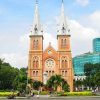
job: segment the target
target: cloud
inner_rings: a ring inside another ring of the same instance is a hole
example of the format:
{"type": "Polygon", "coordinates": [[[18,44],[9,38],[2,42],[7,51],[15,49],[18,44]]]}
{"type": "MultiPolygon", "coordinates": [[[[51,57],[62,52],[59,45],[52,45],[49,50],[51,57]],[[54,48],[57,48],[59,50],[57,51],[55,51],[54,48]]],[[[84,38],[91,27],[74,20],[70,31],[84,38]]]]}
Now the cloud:
{"type": "Polygon", "coordinates": [[[1,54],[0,57],[5,59],[5,61],[10,63],[13,67],[21,68],[22,67],[27,67],[28,64],[26,63],[28,62],[27,55],[23,55],[19,53],[4,53],[6,54],[1,54]]]}
{"type": "Polygon", "coordinates": [[[20,36],[19,40],[20,46],[28,50],[29,44],[29,35],[31,34],[25,34],[21,36],[20,36]]]}
{"type": "MultiPolygon", "coordinates": [[[[96,11],[94,12],[89,15],[82,18],[82,20],[83,22],[78,21],[73,19],[68,19],[70,20],[67,19],[69,23],[71,32],[70,31],[71,37],[71,44],[72,52],[73,56],[77,55],[90,51],[92,51],[92,40],[96,37],[100,37],[100,27],[99,29],[100,23],[100,11],[96,11]]],[[[0,55],[0,57],[5,58],[5,61],[9,62],[12,66],[20,68],[21,67],[25,67],[29,64],[27,63],[28,61],[28,57],[29,41],[29,34],[24,34],[18,38],[20,39],[18,40],[17,41],[18,37],[15,36],[15,38],[10,36],[10,38],[7,36],[6,38],[12,39],[10,40],[8,40],[4,38],[4,39],[1,36],[0,39],[1,43],[5,45],[6,46],[6,42],[5,44],[2,42],[3,40],[7,41],[8,44],[6,48],[10,48],[9,50],[12,52],[9,53],[5,52],[0,55]],[[17,48],[18,52],[17,50],[16,53],[14,51],[11,51],[11,50],[13,49],[10,47],[17,48]],[[13,45],[9,47],[10,44],[15,44],[13,45]],[[16,46],[16,45],[20,45],[21,46],[16,46]],[[16,44],[15,42],[16,40],[16,44]]],[[[52,45],[57,51],[57,39],[56,34],[57,36],[57,31],[58,17],[55,17],[54,19],[50,21],[50,20],[46,23],[44,25],[44,34],[43,32],[44,38],[44,50],[49,44],[50,41],[52,45]]],[[[28,33],[27,31],[26,33],[28,33]]]]}
{"type": "MultiPolygon", "coordinates": [[[[98,33],[95,29],[86,27],[79,23],[78,21],[74,20],[69,20],[67,19],[69,23],[70,26],[69,27],[71,31],[70,33],[71,35],[71,44],[73,57],[74,56],[78,54],[84,53],[90,51],[92,51],[92,40],[97,37],[99,36],[99,31],[98,33]]],[[[56,26],[58,22],[56,19],[56,21],[52,21],[45,24],[46,28],[45,26],[46,29],[43,29],[48,31],[49,32],[44,32],[43,37],[44,35],[44,50],[49,44],[50,41],[52,45],[57,51],[57,36],[56,38],[57,33],[56,30],[57,32],[57,28],[56,26]],[[52,29],[54,30],[49,30],[52,29]],[[55,31],[56,33],[54,33],[55,31]]],[[[28,41],[28,35],[25,35],[21,37],[21,42],[24,42],[20,44],[28,44],[27,41],[28,43],[27,39],[28,41]]]]}
{"type": "MultiPolygon", "coordinates": [[[[71,37],[71,44],[72,52],[73,56],[81,54],[92,50],[92,42],[93,38],[97,37],[98,35],[99,37],[99,33],[94,30],[95,29],[85,27],[78,22],[79,21],[73,20],[69,20],[70,27],[69,25],[71,32],[70,31],[71,37]]],[[[28,53],[23,54],[25,53],[19,53],[23,51],[20,50],[22,49],[19,49],[20,51],[16,53],[4,53],[1,55],[0,56],[3,58],[5,58],[5,61],[10,62],[11,65],[15,67],[22,68],[20,67],[25,67],[29,64],[27,63],[28,61],[28,57],[29,41],[29,34],[25,34],[21,36],[20,35],[19,41],[21,48],[23,48],[22,50],[24,50],[28,53]]],[[[52,34],[48,32],[49,33],[45,32],[44,33],[44,50],[47,46],[48,47],[50,41],[52,45],[57,51],[57,38],[52,34]]],[[[49,26],[52,30],[52,27],[55,28],[55,32],[56,30],[56,26],[54,26],[54,23],[50,23],[49,26]]],[[[53,31],[52,32],[53,34],[53,31]]]]}
{"type": "Polygon", "coordinates": [[[95,30],[93,28],[89,28],[82,25],[77,21],[75,20],[70,20],[70,24],[71,34],[71,40],[72,52],[73,56],[88,52],[88,51],[92,51],[92,42],[94,38],[99,37],[99,33],[95,30]]]}
{"type": "Polygon", "coordinates": [[[89,4],[89,0],[76,0],[77,4],[81,5],[82,6],[87,6],[89,4]]]}
{"type": "MultiPolygon", "coordinates": [[[[43,46],[44,50],[45,50],[51,41],[51,45],[57,50],[57,41],[55,37],[51,34],[46,32],[44,32],[43,35],[44,39],[43,42],[44,46],[43,44],[44,48],[43,46]]],[[[29,35],[31,34],[23,34],[25,35],[21,36],[19,40],[22,47],[26,48],[28,51],[29,47],[29,40],[30,42],[29,35]]]]}
{"type": "Polygon", "coordinates": [[[32,1],[30,0],[9,0],[7,1],[14,4],[23,5],[30,5],[32,1]]]}
{"type": "Polygon", "coordinates": [[[44,45],[44,48],[45,50],[48,46],[50,42],[53,48],[54,47],[57,51],[57,40],[52,34],[48,33],[44,33],[44,43],[43,41],[44,45]]]}
{"type": "Polygon", "coordinates": [[[96,30],[100,33],[100,11],[96,11],[94,12],[89,15],[85,16],[81,19],[84,19],[80,21],[85,25],[85,26],[90,27],[96,30]]]}

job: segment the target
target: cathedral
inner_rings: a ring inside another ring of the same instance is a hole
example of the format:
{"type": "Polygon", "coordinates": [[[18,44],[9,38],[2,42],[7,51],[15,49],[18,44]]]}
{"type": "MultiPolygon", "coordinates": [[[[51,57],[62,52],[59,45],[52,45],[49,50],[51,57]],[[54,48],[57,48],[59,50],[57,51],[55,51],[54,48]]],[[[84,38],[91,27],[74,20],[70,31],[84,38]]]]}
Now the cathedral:
{"type": "Polygon", "coordinates": [[[44,38],[43,33],[43,29],[40,20],[39,12],[38,7],[38,3],[36,0],[35,12],[34,16],[34,20],[30,37],[30,43],[28,59],[28,77],[34,80],[37,80],[43,82],[45,85],[47,81],[52,75],[61,75],[68,83],[70,87],[70,91],[73,91],[73,80],[74,74],[73,74],[72,57],[70,43],[70,37],[69,32],[68,25],[64,11],[64,5],[63,0],[62,0],[61,13],[59,21],[59,29],[57,31],[57,45],[58,47],[56,51],[52,46],[50,42],[45,50],[43,48],[43,42],[44,38]]]}

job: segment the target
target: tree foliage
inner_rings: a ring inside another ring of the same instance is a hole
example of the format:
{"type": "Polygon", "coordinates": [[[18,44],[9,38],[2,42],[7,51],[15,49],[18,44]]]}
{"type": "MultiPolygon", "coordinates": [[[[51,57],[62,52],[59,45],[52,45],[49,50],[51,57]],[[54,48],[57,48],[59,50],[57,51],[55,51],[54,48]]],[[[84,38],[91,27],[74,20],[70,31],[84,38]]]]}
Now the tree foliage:
{"type": "Polygon", "coordinates": [[[16,68],[11,67],[11,65],[10,64],[5,62],[1,59],[0,60],[0,90],[6,90],[13,89],[13,82],[16,77],[18,74],[18,69],[16,68]]]}
{"type": "Polygon", "coordinates": [[[85,64],[84,69],[84,70],[86,77],[85,82],[85,86],[93,87],[97,87],[100,88],[100,63],[95,64],[87,63],[89,64],[85,64]]]}
{"type": "Polygon", "coordinates": [[[51,76],[49,80],[47,81],[47,85],[49,88],[53,88],[55,92],[56,90],[57,92],[58,87],[63,87],[61,88],[65,91],[69,91],[69,84],[68,86],[67,81],[64,80],[61,76],[62,75],[53,75],[55,76],[51,76]]]}
{"type": "Polygon", "coordinates": [[[34,81],[33,84],[33,89],[38,90],[43,86],[43,83],[39,81],[34,81]]]}

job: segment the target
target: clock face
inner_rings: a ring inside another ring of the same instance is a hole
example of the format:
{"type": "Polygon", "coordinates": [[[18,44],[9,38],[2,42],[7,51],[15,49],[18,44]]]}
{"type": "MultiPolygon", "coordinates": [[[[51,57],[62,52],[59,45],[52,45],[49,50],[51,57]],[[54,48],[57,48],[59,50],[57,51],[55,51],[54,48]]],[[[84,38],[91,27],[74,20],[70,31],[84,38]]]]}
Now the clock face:
{"type": "Polygon", "coordinates": [[[48,53],[49,55],[53,53],[52,52],[51,50],[48,50],[48,53]]]}
{"type": "Polygon", "coordinates": [[[48,59],[47,61],[46,59],[45,66],[48,68],[53,68],[55,65],[55,63],[53,59],[48,59]]]}

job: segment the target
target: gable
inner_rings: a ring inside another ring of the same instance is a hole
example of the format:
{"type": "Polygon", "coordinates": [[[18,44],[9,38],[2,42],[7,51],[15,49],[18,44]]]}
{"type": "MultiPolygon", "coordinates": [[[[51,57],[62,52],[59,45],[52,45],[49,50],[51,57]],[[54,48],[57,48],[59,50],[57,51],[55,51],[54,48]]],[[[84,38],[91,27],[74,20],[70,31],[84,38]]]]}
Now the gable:
{"type": "Polygon", "coordinates": [[[50,45],[45,49],[45,51],[43,53],[43,59],[45,60],[49,58],[51,58],[57,60],[57,56],[58,54],[56,50],[50,45]]]}

